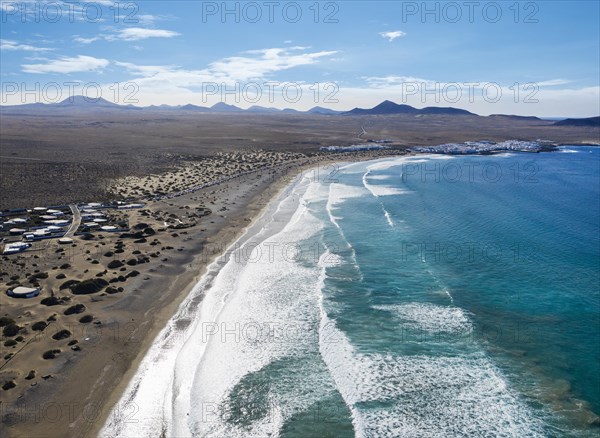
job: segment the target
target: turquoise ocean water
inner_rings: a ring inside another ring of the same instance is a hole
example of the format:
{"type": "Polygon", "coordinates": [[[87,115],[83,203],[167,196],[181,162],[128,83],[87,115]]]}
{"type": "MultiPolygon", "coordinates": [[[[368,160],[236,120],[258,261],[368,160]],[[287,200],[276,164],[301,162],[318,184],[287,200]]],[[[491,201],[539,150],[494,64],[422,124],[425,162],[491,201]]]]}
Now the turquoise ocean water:
{"type": "Polygon", "coordinates": [[[348,164],[306,175],[283,195],[262,224],[249,231],[197,289],[203,304],[183,306],[176,318],[195,321],[175,338],[186,342],[168,341],[176,332],[176,320],[151,355],[152,366],[140,372],[123,398],[138,402],[140,422],[108,425],[106,436],[124,436],[161,431],[167,436],[396,437],[502,436],[588,437],[598,434],[600,407],[600,296],[599,288],[600,148],[564,147],[560,152],[482,156],[415,156],[348,164]]]}

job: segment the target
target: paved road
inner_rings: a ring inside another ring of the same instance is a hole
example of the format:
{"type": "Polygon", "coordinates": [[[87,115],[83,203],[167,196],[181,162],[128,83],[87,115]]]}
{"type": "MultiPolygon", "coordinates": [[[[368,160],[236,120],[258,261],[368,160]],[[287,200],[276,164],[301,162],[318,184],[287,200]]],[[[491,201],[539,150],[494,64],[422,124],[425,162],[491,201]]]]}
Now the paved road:
{"type": "Polygon", "coordinates": [[[81,217],[80,212],[76,205],[70,203],[69,207],[71,210],[73,217],[72,223],[71,224],[69,228],[64,235],[64,237],[72,237],[79,227],[81,221],[81,217]]]}

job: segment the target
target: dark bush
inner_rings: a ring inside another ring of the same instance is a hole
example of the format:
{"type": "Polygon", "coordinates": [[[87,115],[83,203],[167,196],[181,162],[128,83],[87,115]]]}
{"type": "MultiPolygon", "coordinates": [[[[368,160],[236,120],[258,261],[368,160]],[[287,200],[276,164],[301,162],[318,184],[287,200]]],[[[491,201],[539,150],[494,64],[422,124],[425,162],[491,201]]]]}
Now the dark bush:
{"type": "Polygon", "coordinates": [[[86,309],[86,307],[82,304],[77,304],[75,305],[70,307],[65,310],[64,313],[66,315],[76,314],[83,313],[86,309]]]}
{"type": "Polygon", "coordinates": [[[71,336],[71,332],[68,330],[64,329],[59,331],[52,336],[52,338],[56,340],[60,340],[65,339],[71,336]]]}
{"type": "Polygon", "coordinates": [[[38,321],[31,326],[31,329],[35,331],[42,331],[46,328],[48,324],[44,321],[38,321]]]}
{"type": "Polygon", "coordinates": [[[54,350],[49,350],[43,353],[42,357],[47,360],[49,359],[53,359],[62,351],[59,349],[52,349],[54,350]]]}
{"type": "Polygon", "coordinates": [[[2,387],[3,390],[8,390],[13,388],[17,386],[16,385],[14,381],[10,380],[5,382],[2,387]]]}
{"type": "Polygon", "coordinates": [[[118,293],[118,289],[117,289],[114,287],[110,286],[105,289],[106,294],[107,293],[110,294],[114,294],[118,293]]]}
{"type": "Polygon", "coordinates": [[[17,341],[13,339],[8,339],[10,340],[5,341],[4,344],[5,347],[9,347],[17,345],[18,343],[17,341]]]}
{"type": "Polygon", "coordinates": [[[4,327],[10,324],[14,324],[15,322],[16,321],[11,318],[7,317],[3,316],[4,317],[0,317],[0,327],[4,327]]]}
{"type": "Polygon", "coordinates": [[[3,328],[3,332],[2,332],[4,336],[9,337],[16,336],[20,329],[20,328],[17,324],[13,323],[7,325],[3,328]]]}
{"type": "Polygon", "coordinates": [[[134,266],[138,264],[137,259],[131,259],[127,261],[127,265],[132,266],[134,266]]]}
{"type": "Polygon", "coordinates": [[[29,282],[34,283],[38,280],[40,279],[44,279],[48,278],[48,273],[46,272],[39,272],[41,273],[36,273],[30,276],[28,279],[29,282]]]}
{"type": "Polygon", "coordinates": [[[55,278],[58,279],[62,279],[66,278],[66,275],[63,273],[58,274],[55,278]]]}
{"type": "Polygon", "coordinates": [[[127,274],[128,279],[130,277],[135,277],[139,275],[140,273],[140,272],[136,270],[132,270],[131,272],[127,274]]]}
{"type": "Polygon", "coordinates": [[[93,318],[93,316],[89,314],[82,316],[79,320],[80,323],[88,323],[92,322],[93,318]]]}
{"type": "Polygon", "coordinates": [[[52,296],[53,297],[48,297],[41,300],[41,303],[42,305],[51,306],[57,305],[62,303],[63,302],[56,297],[52,296]]]}
{"type": "Polygon", "coordinates": [[[36,374],[35,370],[30,370],[30,371],[26,377],[24,378],[27,380],[31,380],[35,378],[36,374]]]}
{"type": "Polygon", "coordinates": [[[75,285],[71,289],[72,293],[77,295],[86,294],[90,294],[98,292],[108,285],[107,281],[101,278],[96,278],[92,279],[85,280],[75,285]]]}
{"type": "Polygon", "coordinates": [[[67,269],[71,267],[72,266],[68,263],[64,263],[66,264],[62,264],[60,267],[60,269],[67,269]]]}
{"type": "Polygon", "coordinates": [[[63,283],[59,286],[59,289],[62,290],[69,288],[73,288],[71,287],[77,284],[81,281],[72,279],[73,280],[69,280],[63,283]]]}
{"type": "Polygon", "coordinates": [[[117,260],[112,260],[112,261],[108,263],[107,267],[110,269],[114,269],[119,268],[123,266],[123,264],[121,261],[117,260]]]}
{"type": "Polygon", "coordinates": [[[156,234],[156,232],[153,228],[149,227],[148,227],[144,229],[144,234],[148,235],[148,236],[156,234]]]}

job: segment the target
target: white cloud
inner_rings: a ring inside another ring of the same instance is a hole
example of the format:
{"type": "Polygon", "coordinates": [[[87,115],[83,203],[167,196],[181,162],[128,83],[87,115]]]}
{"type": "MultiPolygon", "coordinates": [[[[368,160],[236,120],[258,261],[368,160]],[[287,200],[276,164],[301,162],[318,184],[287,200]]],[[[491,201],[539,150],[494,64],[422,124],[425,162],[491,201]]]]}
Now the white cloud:
{"type": "Polygon", "coordinates": [[[14,40],[10,40],[0,39],[0,50],[13,51],[32,51],[36,52],[47,51],[53,50],[53,49],[41,47],[37,47],[26,44],[21,44],[14,40]]]}
{"type": "Polygon", "coordinates": [[[214,62],[209,65],[209,70],[220,76],[228,77],[234,80],[242,81],[246,80],[262,78],[271,73],[304,65],[316,64],[320,58],[327,57],[336,54],[336,51],[322,51],[316,52],[296,53],[309,48],[297,46],[288,48],[274,48],[259,50],[255,50],[246,52],[247,55],[259,55],[257,56],[240,56],[230,57],[214,62]]]}
{"type": "Polygon", "coordinates": [[[555,86],[568,84],[572,82],[573,81],[562,79],[552,79],[554,80],[549,80],[538,82],[534,82],[537,86],[541,87],[550,86],[555,86]]]}
{"type": "MultiPolygon", "coordinates": [[[[398,76],[388,75],[390,76],[378,77],[363,77],[368,83],[369,87],[379,89],[397,88],[402,86],[402,84],[413,83],[424,84],[428,86],[436,85],[436,82],[428,79],[419,78],[410,76],[398,76]]],[[[437,84],[441,84],[438,81],[437,84]]]]}
{"type": "Polygon", "coordinates": [[[57,73],[66,74],[78,72],[95,72],[103,70],[109,64],[109,60],[96,58],[89,56],[79,55],[75,57],[63,57],[53,60],[49,60],[42,64],[28,64],[22,65],[23,72],[39,74],[50,73],[57,73]]]}
{"type": "Polygon", "coordinates": [[[118,39],[128,41],[135,41],[150,38],[171,38],[180,35],[179,33],[173,31],[161,29],[154,29],[138,28],[135,27],[131,28],[126,28],[118,30],[115,34],[106,37],[107,40],[113,40],[118,39]]]}
{"type": "Polygon", "coordinates": [[[96,41],[102,39],[99,37],[92,37],[88,38],[82,37],[76,36],[78,37],[74,37],[73,41],[83,44],[88,44],[96,41]]]}
{"type": "Polygon", "coordinates": [[[178,32],[161,29],[153,29],[134,27],[118,29],[108,33],[102,34],[92,37],[87,37],[75,36],[74,41],[83,44],[88,44],[99,40],[114,41],[120,40],[125,41],[137,41],[150,38],[170,38],[181,35],[178,32]]]}
{"type": "Polygon", "coordinates": [[[220,83],[231,84],[266,78],[272,73],[300,66],[314,64],[320,59],[338,53],[334,51],[325,51],[297,53],[307,48],[301,47],[294,47],[290,48],[274,48],[245,52],[243,56],[227,57],[209,64],[207,68],[195,70],[188,70],[175,66],[148,66],[136,65],[131,63],[117,62],[116,65],[123,67],[138,77],[133,80],[141,87],[159,87],[167,93],[171,92],[175,89],[181,91],[191,88],[199,87],[207,83],[220,83]]]}
{"type": "Polygon", "coordinates": [[[380,32],[379,35],[387,39],[391,42],[398,38],[405,36],[406,34],[405,32],[398,30],[394,31],[380,32]]]}

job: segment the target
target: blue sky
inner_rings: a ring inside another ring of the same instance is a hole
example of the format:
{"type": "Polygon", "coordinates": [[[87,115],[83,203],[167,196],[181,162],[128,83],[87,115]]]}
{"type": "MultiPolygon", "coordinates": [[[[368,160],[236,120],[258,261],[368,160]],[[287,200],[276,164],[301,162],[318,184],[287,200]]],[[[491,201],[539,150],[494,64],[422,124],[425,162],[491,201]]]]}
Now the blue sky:
{"type": "Polygon", "coordinates": [[[385,99],[417,106],[456,106],[482,114],[501,113],[549,116],[591,116],[600,114],[600,1],[484,2],[396,2],[352,1],[330,2],[232,2],[164,1],[118,2],[104,0],[88,3],[53,1],[2,1],[1,36],[2,105],[38,101],[51,102],[73,93],[104,97],[108,100],[139,105],[192,103],[206,106],[222,101],[244,107],[257,105],[306,109],[316,105],[340,109],[371,107],[385,99]]]}

